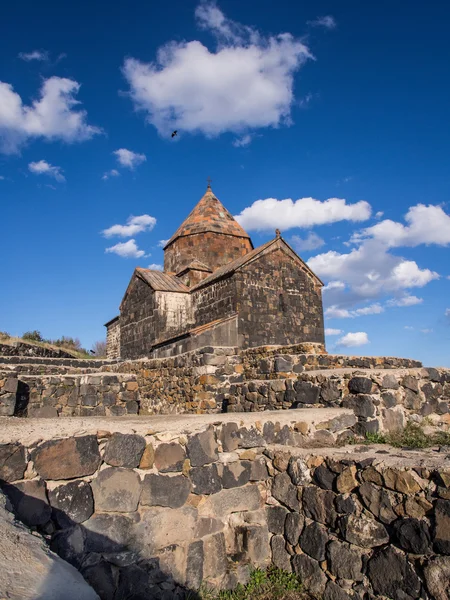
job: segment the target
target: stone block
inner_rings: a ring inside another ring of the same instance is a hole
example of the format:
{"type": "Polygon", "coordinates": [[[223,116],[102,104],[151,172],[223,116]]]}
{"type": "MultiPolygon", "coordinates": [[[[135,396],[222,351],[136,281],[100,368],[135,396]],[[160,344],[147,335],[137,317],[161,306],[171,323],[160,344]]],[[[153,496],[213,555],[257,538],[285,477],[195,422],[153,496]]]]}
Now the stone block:
{"type": "Polygon", "coordinates": [[[320,597],[323,593],[327,582],[327,578],[321,568],[318,562],[305,554],[297,554],[292,559],[292,566],[294,571],[298,576],[306,590],[320,597]]]}
{"type": "Polygon", "coordinates": [[[318,561],[322,561],[325,560],[325,555],[326,545],[328,541],[328,534],[326,528],[318,523],[312,522],[304,527],[299,540],[299,544],[302,550],[312,558],[318,561]]]}
{"type": "Polygon", "coordinates": [[[254,428],[248,429],[242,428],[237,431],[238,447],[241,448],[247,448],[262,447],[266,445],[266,442],[263,436],[254,428]]]}
{"type": "Polygon", "coordinates": [[[367,572],[369,580],[374,590],[375,594],[392,598],[419,598],[424,597],[420,595],[421,588],[420,581],[414,569],[407,559],[404,554],[397,550],[393,546],[389,546],[377,552],[369,561],[367,572]],[[399,594],[403,591],[403,595],[399,594]]]}
{"type": "Polygon", "coordinates": [[[286,517],[284,530],[285,536],[287,540],[292,546],[296,546],[299,542],[299,538],[303,528],[305,519],[304,520],[304,516],[298,513],[288,513],[286,517]]]}
{"type": "Polygon", "coordinates": [[[138,467],[143,453],[145,449],[146,445],[145,439],[141,436],[134,434],[123,434],[115,431],[109,439],[106,444],[103,458],[106,463],[112,466],[133,468],[138,467]]]}
{"type": "Polygon", "coordinates": [[[25,449],[21,443],[8,443],[6,444],[0,444],[0,479],[7,482],[10,482],[22,479],[26,468],[25,449]]]}
{"type": "Polygon", "coordinates": [[[292,357],[288,356],[275,356],[274,359],[274,371],[278,373],[282,372],[284,373],[291,372],[293,368],[293,362],[292,357]]]}
{"type": "Polygon", "coordinates": [[[214,429],[211,427],[205,431],[190,437],[187,444],[187,450],[189,458],[193,467],[202,466],[209,463],[215,462],[218,458],[218,446],[215,438],[214,429]]]}
{"type": "Polygon", "coordinates": [[[225,464],[223,468],[222,481],[224,488],[240,487],[248,483],[250,479],[252,463],[249,461],[242,460],[231,463],[225,464]]]}
{"type": "Polygon", "coordinates": [[[303,486],[311,482],[311,473],[305,461],[301,458],[291,457],[288,464],[287,471],[290,477],[293,484],[297,486],[303,486]]]}
{"type": "Polygon", "coordinates": [[[284,571],[291,572],[291,557],[286,548],[286,544],[283,535],[274,535],[271,540],[270,544],[272,553],[272,563],[278,568],[284,571]]]}
{"type": "Polygon", "coordinates": [[[88,520],[83,523],[83,527],[85,534],[85,549],[88,552],[109,553],[121,552],[128,549],[133,538],[133,531],[135,524],[134,519],[125,515],[117,514],[100,513],[92,515],[88,520]]]}
{"type": "Polygon", "coordinates": [[[55,407],[49,406],[36,407],[30,406],[32,407],[28,407],[27,414],[29,418],[58,418],[58,412],[55,407]]]}
{"type": "Polygon", "coordinates": [[[150,443],[147,444],[140,460],[139,467],[141,469],[150,469],[153,467],[155,456],[154,446],[150,443]]]}
{"type": "Polygon", "coordinates": [[[359,488],[359,493],[364,505],[376,518],[387,524],[392,523],[397,517],[394,507],[396,503],[394,495],[386,489],[365,481],[359,488]]]}
{"type": "Polygon", "coordinates": [[[307,381],[298,380],[294,385],[294,388],[296,392],[296,403],[305,404],[317,404],[319,401],[320,390],[321,392],[320,386],[307,381]]]}
{"type": "Polygon", "coordinates": [[[280,473],[273,478],[272,485],[272,496],[282,504],[293,510],[298,512],[300,509],[300,503],[298,497],[298,492],[297,487],[292,484],[291,479],[287,473],[280,473]]]}
{"type": "Polygon", "coordinates": [[[61,485],[48,492],[49,501],[54,511],[54,515],[60,527],[67,527],[69,522],[70,524],[77,523],[82,523],[88,519],[94,513],[94,503],[92,491],[90,484],[85,481],[72,481],[66,484],[61,485]]]}
{"type": "Polygon", "coordinates": [[[92,488],[96,511],[109,512],[132,512],[136,510],[138,505],[141,492],[141,482],[138,474],[134,470],[116,467],[110,467],[101,471],[92,482],[92,488]]]}
{"type": "Polygon", "coordinates": [[[223,450],[226,452],[232,452],[238,448],[238,439],[235,433],[238,431],[238,427],[237,423],[224,423],[221,428],[219,438],[222,444],[223,450]]]}
{"type": "Polygon", "coordinates": [[[87,436],[74,437],[57,440],[52,440],[44,442],[33,451],[32,458],[36,470],[43,479],[50,480],[70,479],[92,475],[98,468],[101,462],[96,435],[85,435],[87,436]]]}
{"type": "Polygon", "coordinates": [[[308,486],[303,489],[302,499],[304,511],[306,516],[326,525],[334,527],[337,516],[334,505],[335,493],[329,490],[323,490],[315,486],[308,486]]]}
{"type": "Polygon", "coordinates": [[[407,552],[414,554],[426,554],[430,548],[430,535],[428,525],[425,521],[412,518],[404,518],[395,522],[395,531],[400,547],[407,552]]]}
{"type": "Polygon", "coordinates": [[[265,459],[261,457],[251,462],[250,481],[260,481],[268,479],[269,475],[265,459]]]}
{"type": "Polygon", "coordinates": [[[35,480],[24,481],[11,485],[5,486],[4,490],[13,505],[15,514],[19,520],[29,526],[45,525],[49,521],[51,514],[51,509],[48,503],[45,482],[41,479],[35,480]]]}
{"type": "Polygon", "coordinates": [[[225,489],[208,497],[206,501],[199,507],[199,513],[203,516],[213,516],[217,518],[222,518],[234,512],[250,511],[260,509],[261,497],[258,487],[255,485],[247,485],[243,487],[225,489]]]}
{"type": "Polygon", "coordinates": [[[285,529],[285,523],[287,515],[291,513],[283,506],[270,506],[266,508],[266,517],[268,528],[271,533],[278,534],[283,534],[285,529]]]}
{"type": "Polygon", "coordinates": [[[363,581],[363,554],[362,550],[355,546],[333,540],[329,544],[327,548],[327,558],[330,572],[339,579],[346,579],[356,581],[363,581]]]}
{"type": "Polygon", "coordinates": [[[399,388],[399,383],[395,375],[389,373],[383,376],[381,387],[385,389],[391,389],[395,390],[399,388]]]}
{"type": "Polygon", "coordinates": [[[198,590],[203,580],[203,565],[205,560],[203,546],[203,541],[199,540],[192,543],[188,546],[186,565],[186,584],[189,589],[194,590],[198,590]]]}
{"type": "Polygon", "coordinates": [[[204,560],[203,567],[203,576],[205,581],[219,579],[227,572],[227,554],[225,541],[225,537],[223,533],[218,533],[207,537],[203,541],[204,560]]]}
{"type": "Polygon", "coordinates": [[[336,482],[336,487],[339,493],[347,493],[352,491],[358,486],[358,482],[356,478],[356,466],[352,465],[342,470],[341,474],[338,475],[336,482]]]}
{"type": "Polygon", "coordinates": [[[325,429],[333,433],[352,427],[357,421],[355,414],[345,414],[336,417],[330,420],[319,423],[316,426],[317,429],[325,429]]]}
{"type": "Polygon", "coordinates": [[[134,525],[135,542],[140,548],[145,549],[145,555],[149,557],[156,551],[172,545],[181,545],[187,542],[193,541],[197,518],[195,509],[188,506],[183,506],[182,508],[167,510],[167,508],[153,507],[140,509],[140,520],[134,525]]]}
{"type": "Polygon", "coordinates": [[[323,465],[318,466],[314,471],[313,479],[315,483],[325,490],[332,490],[335,486],[336,479],[337,475],[326,466],[326,464],[321,464],[323,465]]]}
{"type": "Polygon", "coordinates": [[[440,499],[436,501],[435,508],[435,523],[433,535],[434,547],[436,551],[442,554],[450,555],[450,500],[444,500],[440,499]]]}
{"type": "Polygon", "coordinates": [[[353,596],[351,596],[344,591],[340,586],[332,581],[328,581],[323,595],[323,600],[352,600],[353,596]]]}
{"type": "Polygon", "coordinates": [[[390,489],[403,493],[412,495],[420,491],[421,487],[413,475],[411,471],[406,471],[393,468],[389,468],[384,470],[383,474],[385,485],[390,489]]]}
{"type": "Polygon", "coordinates": [[[16,402],[16,394],[11,393],[8,393],[0,395],[0,416],[13,416],[14,414],[16,402]]]}
{"type": "Polygon", "coordinates": [[[322,385],[320,391],[320,395],[322,400],[324,404],[336,403],[342,396],[342,392],[339,386],[339,382],[331,379],[327,379],[322,385]]]}
{"type": "Polygon", "coordinates": [[[361,377],[357,376],[358,377],[353,377],[349,380],[348,385],[349,392],[352,394],[370,394],[372,389],[372,383],[371,379],[365,377],[361,377]]]}
{"type": "Polygon", "coordinates": [[[161,472],[176,472],[182,470],[186,455],[184,447],[177,443],[173,442],[171,443],[162,443],[157,446],[155,452],[155,461],[154,463],[157,469],[161,472]]]}
{"type": "Polygon", "coordinates": [[[345,540],[351,543],[364,548],[373,548],[385,544],[389,542],[389,536],[384,526],[373,519],[368,518],[366,515],[362,514],[358,516],[354,515],[348,515],[340,518],[339,525],[341,533],[345,540]]]}
{"type": "Polygon", "coordinates": [[[450,589],[448,583],[450,580],[450,557],[440,556],[432,559],[424,568],[424,576],[428,590],[434,600],[450,600],[450,589]]]}
{"type": "Polygon", "coordinates": [[[100,561],[95,564],[89,565],[81,569],[81,573],[83,577],[99,595],[102,598],[113,598],[116,590],[116,577],[111,564],[104,559],[100,559],[100,561]]]}
{"type": "Polygon", "coordinates": [[[173,508],[179,508],[185,504],[190,493],[191,487],[190,480],[183,475],[174,475],[176,476],[153,474],[149,474],[145,476],[142,486],[142,492],[140,500],[141,505],[157,506],[161,506],[173,508]]]}

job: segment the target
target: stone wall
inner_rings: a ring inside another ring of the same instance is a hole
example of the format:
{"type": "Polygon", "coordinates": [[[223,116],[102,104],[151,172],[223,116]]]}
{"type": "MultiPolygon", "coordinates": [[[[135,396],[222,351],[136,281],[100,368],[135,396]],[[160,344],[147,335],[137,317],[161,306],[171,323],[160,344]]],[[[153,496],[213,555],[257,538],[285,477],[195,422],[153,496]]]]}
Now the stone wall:
{"type": "Polygon", "coordinates": [[[0,356],[15,356],[38,357],[61,358],[74,358],[74,355],[66,351],[56,347],[49,347],[21,341],[15,341],[8,344],[4,343],[0,343],[0,356]]]}
{"type": "Polygon", "coordinates": [[[278,248],[247,264],[236,273],[238,302],[240,346],[244,348],[266,345],[293,344],[297,341],[324,343],[323,309],[320,284],[312,274],[284,251],[278,248]]]}
{"type": "Polygon", "coordinates": [[[445,600],[450,573],[450,457],[444,447],[442,452],[407,452],[349,447],[340,450],[300,449],[304,436],[301,425],[280,427],[274,422],[242,427],[236,422],[217,423],[195,434],[166,433],[141,435],[106,431],[58,439],[48,438],[23,445],[18,442],[0,444],[0,478],[17,516],[29,526],[45,533],[53,550],[76,567],[104,600],[124,600],[129,597],[184,598],[185,588],[196,589],[204,582],[224,589],[246,581],[252,568],[273,565],[300,575],[306,590],[325,600],[390,598],[445,600]]]}
{"type": "Polygon", "coordinates": [[[106,324],[107,331],[106,338],[106,355],[108,359],[115,359],[120,357],[120,318],[119,316],[114,319],[106,324]]]}
{"type": "Polygon", "coordinates": [[[122,359],[132,359],[151,354],[151,350],[156,338],[156,320],[155,315],[157,307],[154,293],[148,285],[138,277],[133,277],[121,305],[120,326],[121,328],[120,355],[122,359]]]}

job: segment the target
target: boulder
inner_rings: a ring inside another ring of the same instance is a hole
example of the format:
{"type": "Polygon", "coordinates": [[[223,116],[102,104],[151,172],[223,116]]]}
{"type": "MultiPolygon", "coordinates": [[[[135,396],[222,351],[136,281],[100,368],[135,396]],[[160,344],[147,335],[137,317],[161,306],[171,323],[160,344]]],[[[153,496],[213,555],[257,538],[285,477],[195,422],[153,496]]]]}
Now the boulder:
{"type": "Polygon", "coordinates": [[[427,587],[434,600],[450,600],[450,588],[449,584],[450,580],[450,557],[440,556],[441,557],[436,557],[429,562],[424,569],[424,574],[427,587]]]}
{"type": "Polygon", "coordinates": [[[266,509],[266,517],[268,528],[271,533],[278,534],[283,534],[285,529],[285,523],[287,515],[291,513],[283,506],[267,506],[266,509]]]}
{"type": "Polygon", "coordinates": [[[214,429],[211,427],[205,431],[190,437],[187,444],[187,448],[188,456],[191,462],[191,466],[196,467],[215,462],[218,458],[218,447],[214,433],[214,429]]]}
{"type": "Polygon", "coordinates": [[[43,479],[56,480],[64,480],[91,475],[97,470],[101,463],[101,459],[98,447],[97,439],[95,435],[85,435],[87,436],[74,437],[57,440],[52,440],[44,442],[33,451],[32,458],[36,470],[43,479]]]}
{"type": "Polygon", "coordinates": [[[313,594],[320,596],[323,594],[327,582],[327,578],[321,568],[318,562],[305,554],[297,554],[292,559],[292,566],[293,570],[298,576],[306,590],[313,594]]]}
{"type": "Polygon", "coordinates": [[[372,382],[370,378],[357,376],[351,378],[348,383],[348,389],[351,394],[370,394],[372,387],[372,382]]]}
{"type": "Polygon", "coordinates": [[[395,531],[400,547],[408,553],[417,554],[426,554],[430,548],[430,536],[428,524],[424,520],[420,520],[412,518],[404,518],[395,522],[395,531]]]}
{"type": "Polygon", "coordinates": [[[299,544],[302,550],[317,561],[321,561],[325,560],[325,551],[328,540],[328,534],[326,528],[318,523],[312,522],[304,527],[300,537],[299,544]]]}
{"type": "Polygon", "coordinates": [[[189,473],[193,486],[192,490],[194,494],[207,495],[219,492],[222,488],[222,483],[218,471],[217,466],[214,462],[213,464],[203,466],[191,469],[189,473]]]}
{"type": "Polygon", "coordinates": [[[413,567],[408,561],[404,554],[397,550],[392,546],[389,546],[379,551],[369,560],[367,572],[370,582],[376,594],[389,597],[395,600],[402,600],[406,594],[410,597],[416,599],[422,598],[420,581],[413,567]]]}
{"type": "Polygon", "coordinates": [[[87,520],[94,513],[94,501],[91,487],[88,482],[76,480],[59,486],[48,492],[50,504],[54,510],[54,514],[60,527],[67,527],[69,523],[81,523],[87,520]]]}
{"type": "Polygon", "coordinates": [[[123,434],[115,431],[106,444],[103,460],[111,466],[133,468],[138,467],[142,456],[146,446],[145,438],[135,434],[123,434]]]}
{"type": "Polygon", "coordinates": [[[298,497],[298,492],[297,487],[292,484],[291,479],[287,473],[281,473],[276,475],[272,483],[272,496],[282,504],[293,510],[298,512],[300,508],[300,503],[298,497]]]}
{"type": "Polygon", "coordinates": [[[132,512],[136,510],[138,505],[141,492],[141,481],[138,475],[134,470],[116,467],[110,467],[101,471],[91,484],[94,497],[96,511],[109,512],[132,512]]]}
{"type": "Polygon", "coordinates": [[[0,444],[0,479],[7,482],[10,482],[22,479],[26,470],[25,449],[21,443],[8,443],[6,444],[0,444]]]}
{"type": "Polygon", "coordinates": [[[373,548],[389,542],[389,536],[384,526],[373,519],[368,518],[366,515],[362,514],[358,516],[354,515],[348,515],[340,518],[339,523],[341,532],[345,540],[353,544],[366,548],[373,548]]]}
{"type": "Polygon", "coordinates": [[[182,470],[186,455],[184,447],[177,443],[174,442],[170,443],[162,443],[156,447],[154,463],[157,469],[162,473],[169,472],[176,472],[182,470]]]}
{"type": "Polygon", "coordinates": [[[168,475],[149,474],[145,476],[142,486],[142,493],[140,501],[141,505],[156,506],[161,506],[173,508],[179,508],[184,505],[189,495],[191,487],[189,479],[182,475],[176,475],[172,476],[168,475]]]}
{"type": "Polygon", "coordinates": [[[271,540],[270,544],[272,553],[272,563],[281,570],[291,572],[291,565],[290,561],[291,557],[289,553],[287,552],[286,547],[285,538],[281,535],[274,535],[271,540]]]}
{"type": "Polygon", "coordinates": [[[327,556],[330,572],[339,579],[346,579],[356,581],[363,581],[363,563],[362,559],[363,555],[362,550],[352,545],[336,541],[331,541],[327,548],[327,556]]]}

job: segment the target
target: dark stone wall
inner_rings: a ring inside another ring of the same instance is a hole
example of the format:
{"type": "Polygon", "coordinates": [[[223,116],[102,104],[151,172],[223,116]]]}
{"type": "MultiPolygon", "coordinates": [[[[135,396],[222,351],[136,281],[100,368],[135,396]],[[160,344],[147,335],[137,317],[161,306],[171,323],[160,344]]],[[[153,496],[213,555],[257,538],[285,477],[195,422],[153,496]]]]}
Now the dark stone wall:
{"type": "Polygon", "coordinates": [[[320,288],[306,271],[300,265],[281,250],[277,249],[270,253],[264,255],[244,267],[234,275],[237,283],[240,346],[244,348],[266,345],[283,345],[310,342],[324,343],[323,307],[320,288]]]}
{"type": "Polygon", "coordinates": [[[196,234],[181,237],[177,239],[165,250],[164,259],[164,271],[177,273],[190,264],[194,259],[198,260],[214,270],[246,254],[252,250],[251,241],[247,238],[243,238],[211,232],[196,234]]]}
{"type": "Polygon", "coordinates": [[[157,331],[158,327],[155,295],[151,288],[138,277],[134,277],[122,304],[120,320],[121,327],[120,346],[120,355],[122,359],[134,359],[150,355],[152,346],[155,342],[157,338],[157,331]]]}
{"type": "Polygon", "coordinates": [[[196,326],[204,325],[212,321],[230,316],[236,312],[238,299],[237,295],[236,278],[233,274],[232,276],[217,281],[206,287],[193,292],[193,303],[195,314],[195,320],[196,326]]]}

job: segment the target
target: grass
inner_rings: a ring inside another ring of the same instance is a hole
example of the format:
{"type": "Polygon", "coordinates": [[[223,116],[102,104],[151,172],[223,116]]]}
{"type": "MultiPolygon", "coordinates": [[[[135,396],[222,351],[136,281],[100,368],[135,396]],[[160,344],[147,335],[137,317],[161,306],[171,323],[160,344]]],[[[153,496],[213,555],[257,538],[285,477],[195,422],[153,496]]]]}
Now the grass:
{"type": "Polygon", "coordinates": [[[0,332],[0,343],[5,344],[11,345],[16,342],[28,344],[51,349],[56,351],[61,350],[69,353],[75,358],[96,358],[95,356],[91,356],[88,352],[83,349],[77,349],[72,346],[56,345],[46,341],[40,341],[11,336],[5,332],[0,332]]]}
{"type": "Polygon", "coordinates": [[[197,594],[188,596],[188,600],[314,600],[314,597],[303,591],[301,583],[298,577],[294,574],[286,572],[272,566],[266,570],[256,569],[251,573],[249,581],[246,585],[238,584],[235,589],[218,591],[209,588],[204,585],[197,594]]]}
{"type": "Polygon", "coordinates": [[[384,434],[377,433],[373,434],[367,434],[365,440],[365,444],[389,444],[397,448],[406,448],[417,449],[426,448],[434,446],[439,446],[450,445],[450,432],[439,431],[428,434],[425,432],[420,424],[409,422],[402,431],[395,432],[384,434]]]}

